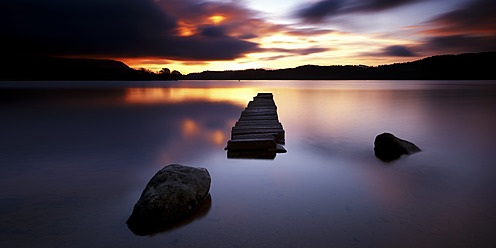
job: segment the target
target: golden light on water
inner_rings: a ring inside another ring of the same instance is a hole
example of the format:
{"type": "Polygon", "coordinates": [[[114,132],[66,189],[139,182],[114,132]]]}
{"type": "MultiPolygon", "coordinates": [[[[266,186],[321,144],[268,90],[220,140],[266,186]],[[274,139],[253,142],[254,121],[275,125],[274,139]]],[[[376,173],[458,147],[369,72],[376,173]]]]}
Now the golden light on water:
{"type": "Polygon", "coordinates": [[[225,145],[228,139],[228,134],[224,133],[229,131],[229,129],[220,130],[222,129],[216,129],[212,130],[206,127],[205,123],[204,123],[190,119],[184,119],[181,124],[181,132],[183,138],[190,138],[202,140],[205,140],[214,145],[220,147],[225,145]]]}
{"type": "MultiPolygon", "coordinates": [[[[188,102],[210,102],[229,103],[243,107],[256,96],[260,89],[250,87],[228,88],[189,88],[127,88],[125,96],[125,102],[133,104],[172,104],[188,102]]],[[[225,146],[229,133],[230,128],[220,129],[210,129],[205,127],[205,123],[200,122],[190,119],[185,119],[180,122],[181,132],[183,138],[200,138],[209,142],[219,147],[225,146]]],[[[230,120],[226,123],[226,127],[231,127],[235,120],[230,120]]]]}
{"type": "Polygon", "coordinates": [[[216,130],[209,133],[209,137],[212,142],[213,143],[218,146],[223,146],[225,145],[228,138],[223,132],[224,131],[218,130],[216,130]]]}
{"type": "Polygon", "coordinates": [[[227,102],[242,106],[246,106],[247,102],[251,100],[257,93],[257,89],[248,87],[243,87],[239,88],[130,88],[126,90],[125,101],[129,103],[149,104],[168,103],[178,103],[192,101],[223,102],[227,102]]]}
{"type": "Polygon", "coordinates": [[[183,137],[189,137],[194,136],[198,134],[200,130],[200,128],[193,120],[187,119],[183,121],[182,126],[182,131],[183,137]]]}

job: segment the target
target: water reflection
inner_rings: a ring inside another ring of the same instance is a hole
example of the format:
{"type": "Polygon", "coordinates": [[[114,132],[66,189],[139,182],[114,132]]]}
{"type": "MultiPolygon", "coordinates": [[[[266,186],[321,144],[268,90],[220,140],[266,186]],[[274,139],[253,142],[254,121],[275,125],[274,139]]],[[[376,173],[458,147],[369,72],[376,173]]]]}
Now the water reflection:
{"type": "Polygon", "coordinates": [[[65,247],[69,244],[83,247],[327,247],[332,244],[338,247],[485,247],[496,243],[492,228],[496,225],[495,166],[496,87],[487,83],[447,82],[287,82],[241,82],[242,89],[238,91],[230,85],[224,87],[221,82],[184,83],[184,92],[177,84],[137,90],[137,85],[123,89],[58,90],[0,90],[0,96],[0,214],[0,247],[65,247]],[[208,168],[212,178],[211,192],[214,198],[205,214],[191,222],[150,237],[139,237],[130,232],[124,223],[146,183],[160,168],[169,163],[179,163],[208,168]],[[280,120],[285,125],[288,153],[273,160],[227,159],[223,148],[244,106],[258,92],[273,92],[280,120]],[[374,137],[383,132],[390,132],[414,142],[424,151],[386,164],[374,157],[374,137]]]}
{"type": "Polygon", "coordinates": [[[210,210],[212,203],[212,198],[209,193],[206,198],[205,198],[196,211],[190,216],[184,219],[171,223],[166,223],[163,225],[157,226],[151,223],[149,225],[143,224],[134,226],[128,224],[128,228],[135,234],[140,236],[144,236],[151,235],[151,236],[156,235],[160,233],[167,232],[177,229],[189,224],[194,221],[203,218],[207,215],[210,210]]]}
{"type": "Polygon", "coordinates": [[[271,151],[245,151],[241,152],[237,151],[227,151],[227,158],[232,159],[266,159],[271,160],[275,159],[276,155],[277,155],[275,151],[269,152],[271,151]]]}
{"type": "Polygon", "coordinates": [[[251,99],[253,95],[256,95],[256,90],[250,87],[230,88],[182,88],[128,88],[126,91],[125,101],[129,103],[154,104],[163,103],[175,103],[199,101],[214,102],[225,102],[243,106],[251,99]]]}
{"type": "MultiPolygon", "coordinates": [[[[230,133],[230,129],[243,108],[227,101],[221,102],[195,101],[171,102],[160,101],[146,105],[126,102],[127,90],[118,88],[82,90],[66,89],[24,89],[2,90],[0,95],[10,95],[7,100],[1,102],[0,143],[0,213],[1,247],[56,247],[68,242],[77,246],[101,246],[103,242],[118,244],[123,247],[127,245],[125,233],[119,233],[120,240],[110,239],[125,221],[120,220],[129,213],[143,186],[157,170],[172,162],[204,166],[202,162],[188,163],[196,158],[208,155],[216,151],[224,154],[223,147],[230,133]]],[[[195,217],[204,216],[209,212],[205,209],[195,217]]]]}

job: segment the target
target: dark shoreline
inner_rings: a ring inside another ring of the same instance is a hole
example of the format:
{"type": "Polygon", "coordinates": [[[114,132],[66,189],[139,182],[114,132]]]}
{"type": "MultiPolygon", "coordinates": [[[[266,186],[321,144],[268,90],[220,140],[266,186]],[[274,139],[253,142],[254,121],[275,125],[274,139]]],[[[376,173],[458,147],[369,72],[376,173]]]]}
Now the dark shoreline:
{"type": "Polygon", "coordinates": [[[469,53],[454,55],[440,55],[409,62],[377,66],[353,65],[337,65],[329,66],[307,65],[291,68],[273,70],[259,69],[254,69],[226,71],[207,71],[182,75],[178,72],[174,73],[156,73],[142,68],[137,70],[129,67],[124,63],[114,60],[35,57],[5,58],[9,63],[3,67],[0,76],[0,81],[166,81],[189,80],[492,80],[496,79],[496,75],[493,70],[491,61],[496,61],[496,52],[483,52],[479,53],[469,53]]]}
{"type": "Polygon", "coordinates": [[[496,75],[488,62],[496,60],[496,52],[486,52],[482,53],[471,53],[456,55],[445,55],[435,56],[411,62],[393,64],[374,67],[361,65],[331,66],[326,66],[306,65],[293,68],[273,70],[255,69],[232,71],[207,71],[200,73],[193,73],[182,77],[181,80],[294,80],[489,80],[496,79],[496,75]]]}

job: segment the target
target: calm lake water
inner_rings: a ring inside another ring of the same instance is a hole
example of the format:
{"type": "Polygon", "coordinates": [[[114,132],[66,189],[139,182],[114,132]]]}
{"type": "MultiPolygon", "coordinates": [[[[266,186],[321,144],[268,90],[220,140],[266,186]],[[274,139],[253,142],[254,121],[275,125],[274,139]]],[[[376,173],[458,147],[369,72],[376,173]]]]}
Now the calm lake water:
{"type": "Polygon", "coordinates": [[[496,81],[256,81],[236,82],[214,81],[173,82],[0,82],[0,247],[398,247],[496,247],[496,208],[496,81]],[[211,202],[203,214],[192,222],[153,236],[135,236],[125,223],[147,182],[160,169],[171,162],[207,168],[212,176],[211,202]],[[227,159],[224,149],[232,128],[248,101],[259,92],[273,92],[280,119],[286,132],[286,153],[277,155],[275,160],[227,159]],[[375,136],[386,131],[416,144],[424,151],[387,163],[374,157],[373,144],[375,136]]]}

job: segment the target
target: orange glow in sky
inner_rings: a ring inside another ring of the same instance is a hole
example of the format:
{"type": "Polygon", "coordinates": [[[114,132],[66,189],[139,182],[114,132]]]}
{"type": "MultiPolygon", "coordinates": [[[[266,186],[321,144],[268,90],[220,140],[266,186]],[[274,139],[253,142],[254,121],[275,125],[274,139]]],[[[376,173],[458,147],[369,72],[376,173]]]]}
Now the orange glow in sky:
{"type": "Polygon", "coordinates": [[[343,0],[260,0],[238,1],[227,0],[205,1],[180,0],[126,1],[111,1],[103,5],[97,1],[50,1],[28,0],[19,1],[9,0],[2,7],[4,20],[11,20],[1,39],[11,48],[8,56],[44,56],[74,58],[109,59],[120,61],[135,69],[144,68],[158,73],[163,67],[186,74],[197,72],[254,69],[275,69],[292,68],[304,65],[363,65],[372,66],[412,61],[431,56],[445,54],[487,52],[496,50],[496,28],[494,16],[496,5],[495,0],[403,0],[399,1],[383,0],[365,1],[343,0]],[[119,14],[111,18],[100,13],[108,13],[117,10],[119,14]],[[64,16],[52,15],[46,10],[56,10],[64,16]],[[71,27],[71,32],[67,32],[67,27],[71,27]]]}
{"type": "MultiPolygon", "coordinates": [[[[249,41],[258,43],[262,50],[259,52],[246,54],[245,56],[231,61],[211,61],[193,62],[168,60],[165,65],[159,61],[156,63],[142,63],[151,60],[129,59],[120,59],[132,68],[139,68],[143,67],[154,71],[158,71],[163,68],[166,67],[172,70],[177,70],[184,74],[209,70],[213,71],[234,70],[240,70],[258,68],[270,69],[291,68],[303,65],[311,64],[320,65],[363,65],[374,66],[393,63],[411,61],[418,59],[417,57],[395,57],[373,56],[361,56],[379,50],[386,46],[399,45],[407,45],[416,44],[411,41],[403,39],[384,37],[380,34],[359,34],[336,32],[325,34],[305,37],[290,35],[281,32],[250,39],[249,41]],[[291,54],[301,49],[302,51],[309,48],[322,48],[321,52],[297,55],[291,54]]],[[[195,32],[193,28],[187,28],[185,25],[182,30],[182,35],[190,35],[195,32]]]]}
{"type": "Polygon", "coordinates": [[[224,19],[225,21],[225,17],[221,15],[215,15],[208,18],[208,19],[212,21],[214,24],[218,24],[222,22],[224,19]]]}
{"type": "MultiPolygon", "coordinates": [[[[191,36],[197,33],[199,31],[198,30],[197,26],[203,23],[197,23],[187,22],[184,20],[179,20],[177,24],[178,24],[178,28],[177,26],[176,31],[177,32],[179,36],[191,36]]],[[[214,15],[214,16],[207,17],[208,21],[204,21],[204,23],[209,23],[209,22],[217,25],[226,19],[224,16],[220,15],[214,15]]]]}
{"type": "Polygon", "coordinates": [[[196,29],[194,25],[188,24],[187,23],[183,21],[179,21],[178,23],[178,27],[176,29],[177,33],[178,31],[179,36],[189,36],[193,35],[196,31],[196,29]]]}
{"type": "MultiPolygon", "coordinates": [[[[406,2],[403,9],[399,8],[371,13],[341,13],[346,19],[332,21],[332,15],[328,14],[331,19],[319,19],[317,25],[292,18],[279,16],[279,12],[291,11],[298,6],[301,11],[324,0],[310,1],[305,6],[301,0],[294,0],[303,4],[290,8],[290,2],[253,0],[246,3],[227,5],[206,4],[203,12],[185,13],[177,16],[176,34],[181,37],[202,41],[210,39],[215,43],[220,40],[227,40],[226,45],[212,50],[198,48],[198,54],[209,52],[220,54],[227,53],[231,42],[239,41],[248,43],[255,47],[240,52],[231,58],[221,59],[205,59],[191,60],[153,57],[115,58],[134,68],[146,68],[156,72],[165,67],[186,74],[198,72],[255,69],[275,69],[292,68],[304,65],[362,65],[373,66],[414,61],[428,56],[437,55],[423,50],[428,48],[429,37],[455,37],[462,34],[468,37],[472,34],[487,37],[496,36],[495,26],[488,21],[468,19],[468,23],[443,14],[461,7],[457,3],[465,0],[455,0],[442,6],[427,2],[423,2],[416,7],[424,10],[425,16],[411,16],[410,6],[406,2]],[[410,52],[408,55],[390,52],[390,47],[399,47],[410,52]],[[245,8],[247,3],[252,10],[245,8]],[[469,23],[478,23],[475,26],[469,23]]],[[[456,52],[458,48],[455,47],[448,51],[456,52]]],[[[251,45],[241,44],[241,48],[251,45]]],[[[470,15],[464,15],[468,18],[475,18],[470,15]]],[[[314,10],[308,14],[317,14],[314,10]]],[[[171,13],[175,10],[172,6],[171,13]]]]}

